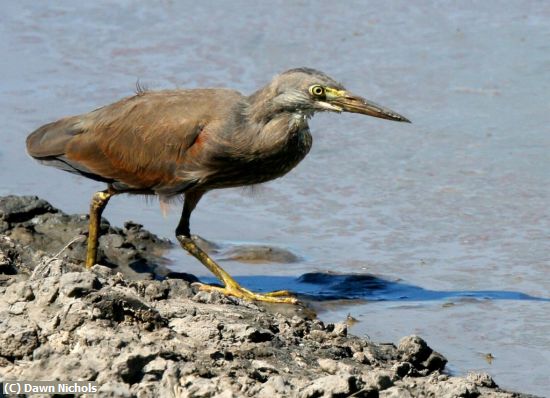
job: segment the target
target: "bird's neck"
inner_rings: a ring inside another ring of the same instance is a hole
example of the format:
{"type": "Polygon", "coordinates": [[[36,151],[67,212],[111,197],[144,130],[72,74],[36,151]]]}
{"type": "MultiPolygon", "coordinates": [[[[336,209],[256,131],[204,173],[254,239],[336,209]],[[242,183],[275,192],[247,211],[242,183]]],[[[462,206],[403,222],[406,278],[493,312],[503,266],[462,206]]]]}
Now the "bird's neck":
{"type": "Polygon", "coordinates": [[[250,95],[247,99],[246,114],[250,122],[260,125],[266,125],[276,118],[288,118],[290,122],[300,124],[307,128],[307,120],[312,116],[312,112],[309,112],[303,109],[298,109],[293,105],[279,99],[276,88],[269,84],[250,95]]]}
{"type": "Polygon", "coordinates": [[[284,138],[284,136],[298,130],[308,129],[308,119],[313,115],[304,110],[293,108],[290,109],[275,100],[277,96],[274,88],[268,85],[257,91],[247,98],[247,104],[244,113],[249,124],[259,133],[271,134],[271,140],[275,140],[275,136],[281,136],[277,138],[284,138]]]}
{"type": "Polygon", "coordinates": [[[307,124],[308,117],[300,112],[287,112],[284,111],[271,113],[268,117],[259,120],[250,118],[243,136],[249,141],[245,146],[252,152],[259,154],[270,156],[270,154],[288,150],[287,146],[293,146],[302,139],[300,137],[308,136],[306,139],[311,140],[308,123],[307,124]]]}
{"type": "Polygon", "coordinates": [[[268,84],[254,93],[247,98],[248,99],[245,112],[248,120],[257,125],[264,125],[270,122],[279,112],[272,99],[274,98],[276,94],[272,88],[268,84]]]}

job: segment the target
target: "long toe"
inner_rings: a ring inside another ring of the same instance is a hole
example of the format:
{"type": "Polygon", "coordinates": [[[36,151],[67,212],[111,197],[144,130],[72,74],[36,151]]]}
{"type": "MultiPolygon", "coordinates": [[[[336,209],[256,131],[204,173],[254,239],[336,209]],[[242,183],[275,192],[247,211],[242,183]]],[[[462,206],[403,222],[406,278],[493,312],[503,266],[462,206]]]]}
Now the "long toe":
{"type": "Polygon", "coordinates": [[[285,290],[280,290],[282,291],[276,291],[265,293],[265,296],[272,297],[293,297],[293,296],[289,291],[285,290]]]}
{"type": "Polygon", "coordinates": [[[272,303],[294,304],[298,304],[298,300],[287,291],[279,291],[262,294],[253,292],[239,286],[232,286],[220,287],[199,283],[195,283],[192,285],[199,287],[200,290],[205,291],[217,291],[228,296],[232,296],[252,301],[258,301],[272,303]]]}

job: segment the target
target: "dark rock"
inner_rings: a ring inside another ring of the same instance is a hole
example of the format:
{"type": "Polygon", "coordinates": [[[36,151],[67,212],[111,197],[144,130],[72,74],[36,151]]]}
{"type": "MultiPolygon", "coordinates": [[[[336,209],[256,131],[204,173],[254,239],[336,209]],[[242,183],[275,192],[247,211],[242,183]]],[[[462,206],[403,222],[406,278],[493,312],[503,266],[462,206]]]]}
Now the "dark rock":
{"type": "MultiPolygon", "coordinates": [[[[54,208],[46,201],[33,197],[23,197],[9,196],[0,198],[0,231],[10,235],[13,241],[29,249],[20,253],[23,262],[32,266],[34,262],[33,256],[36,252],[41,251],[56,256],[60,255],[78,263],[84,262],[86,255],[86,240],[84,235],[88,229],[88,217],[84,215],[68,215],[54,208]]],[[[138,224],[128,222],[124,229],[111,227],[107,220],[102,219],[100,227],[101,231],[100,242],[98,253],[98,263],[111,266],[117,271],[133,279],[153,279],[153,273],[163,275],[169,272],[163,265],[162,252],[172,246],[170,241],[158,237],[145,230],[138,224]]]]}
{"type": "Polygon", "coordinates": [[[120,360],[116,368],[117,372],[125,383],[132,384],[139,383],[145,374],[144,367],[152,361],[157,356],[145,349],[143,352],[133,353],[128,355],[120,360]]]}
{"type": "Polygon", "coordinates": [[[37,215],[56,212],[56,210],[47,202],[35,196],[17,196],[9,195],[11,196],[0,197],[0,220],[12,223],[15,222],[20,222],[29,220],[37,215]]]}
{"type": "Polygon", "coordinates": [[[422,361],[422,366],[427,369],[428,369],[429,372],[438,371],[442,371],[445,367],[447,360],[444,356],[437,352],[433,351],[432,352],[428,358],[423,363],[422,361]]]}
{"type": "Polygon", "coordinates": [[[168,288],[168,298],[190,298],[194,296],[196,292],[192,287],[190,283],[184,280],[178,279],[170,279],[162,281],[168,288]]]}
{"type": "Polygon", "coordinates": [[[410,373],[413,368],[413,366],[408,362],[401,362],[394,365],[393,370],[394,370],[397,377],[402,378],[410,374],[410,373]]]}
{"type": "Polygon", "coordinates": [[[129,233],[142,231],[143,227],[143,225],[129,220],[124,223],[124,229],[126,233],[129,233]]]}
{"type": "Polygon", "coordinates": [[[412,336],[408,336],[401,339],[398,345],[398,349],[401,354],[401,357],[403,361],[409,362],[414,365],[417,366],[422,364],[422,362],[426,361],[432,352],[432,350],[423,339],[417,336],[413,335],[412,336]]]}
{"type": "Polygon", "coordinates": [[[0,274],[13,275],[17,273],[17,271],[15,265],[14,256],[13,252],[8,251],[4,251],[0,249],[0,274]]]}
{"type": "Polygon", "coordinates": [[[157,311],[146,304],[136,297],[116,290],[110,291],[101,291],[90,295],[86,298],[93,304],[92,311],[94,318],[107,319],[117,322],[130,321],[136,322],[143,325],[148,330],[164,326],[166,322],[157,311]]]}
{"type": "Polygon", "coordinates": [[[344,346],[326,345],[328,346],[323,346],[319,351],[330,358],[337,359],[351,358],[353,355],[352,351],[350,347],[344,346]]]}
{"type": "Polygon", "coordinates": [[[185,281],[191,283],[199,282],[199,279],[195,276],[191,274],[183,272],[174,272],[172,271],[168,273],[164,276],[168,279],[180,279],[185,281]]]}

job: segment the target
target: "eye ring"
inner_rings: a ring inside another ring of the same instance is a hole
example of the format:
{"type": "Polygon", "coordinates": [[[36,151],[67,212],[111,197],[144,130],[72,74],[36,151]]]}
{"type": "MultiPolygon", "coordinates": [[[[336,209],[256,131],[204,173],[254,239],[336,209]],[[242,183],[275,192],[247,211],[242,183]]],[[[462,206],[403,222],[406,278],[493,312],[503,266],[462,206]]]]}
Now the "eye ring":
{"type": "Polygon", "coordinates": [[[325,93],[325,88],[320,85],[312,85],[309,90],[312,95],[319,97],[324,95],[325,93]]]}

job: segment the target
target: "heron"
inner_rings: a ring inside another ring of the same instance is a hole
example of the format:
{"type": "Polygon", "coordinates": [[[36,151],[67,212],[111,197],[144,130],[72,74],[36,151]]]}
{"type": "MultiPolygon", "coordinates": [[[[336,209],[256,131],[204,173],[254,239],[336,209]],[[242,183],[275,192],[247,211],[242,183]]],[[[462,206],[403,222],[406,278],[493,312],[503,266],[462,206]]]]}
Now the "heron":
{"type": "Polygon", "coordinates": [[[352,93],[326,74],[312,68],[294,68],[277,75],[267,84],[248,96],[227,88],[205,88],[150,91],[138,88],[134,95],[81,115],[66,117],[38,128],[28,136],[26,141],[28,153],[40,163],[108,184],[107,188],[94,194],[91,200],[85,266],[89,268],[96,264],[100,223],[103,210],[113,196],[124,193],[131,194],[157,195],[162,203],[183,195],[183,209],[174,234],[182,248],[196,258],[222,282],[223,286],[199,284],[199,289],[250,300],[277,303],[297,303],[296,297],[287,291],[256,293],[241,286],[202,249],[197,244],[190,233],[190,216],[202,197],[211,190],[258,184],[281,177],[294,168],[310,151],[313,142],[307,121],[317,112],[351,112],[401,122],[410,122],[407,118],[391,110],[352,93]]]}

